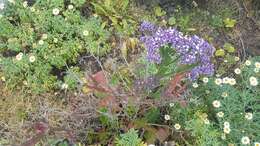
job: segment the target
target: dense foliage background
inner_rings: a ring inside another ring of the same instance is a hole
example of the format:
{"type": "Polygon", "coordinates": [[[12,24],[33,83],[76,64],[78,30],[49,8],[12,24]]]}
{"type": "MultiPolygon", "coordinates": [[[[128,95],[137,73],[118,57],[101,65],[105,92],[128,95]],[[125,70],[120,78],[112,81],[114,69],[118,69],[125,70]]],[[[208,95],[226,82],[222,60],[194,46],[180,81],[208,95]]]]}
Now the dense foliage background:
{"type": "Polygon", "coordinates": [[[259,86],[260,68],[260,2],[256,0],[83,0],[0,0],[0,145],[20,145],[24,146],[43,145],[64,146],[75,145],[79,146],[88,145],[145,146],[150,145],[191,146],[211,146],[260,145],[260,90],[259,86]]]}

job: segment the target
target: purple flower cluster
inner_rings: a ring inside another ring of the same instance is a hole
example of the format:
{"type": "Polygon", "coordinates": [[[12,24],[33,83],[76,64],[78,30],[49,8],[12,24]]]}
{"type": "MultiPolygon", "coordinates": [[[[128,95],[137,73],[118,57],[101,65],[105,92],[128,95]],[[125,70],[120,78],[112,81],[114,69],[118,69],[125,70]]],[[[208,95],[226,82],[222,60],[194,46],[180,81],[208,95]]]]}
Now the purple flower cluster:
{"type": "Polygon", "coordinates": [[[144,33],[145,35],[141,37],[141,40],[144,44],[147,49],[147,58],[148,60],[159,64],[161,61],[160,51],[159,49],[164,46],[167,45],[173,46],[171,47],[177,50],[176,51],[180,57],[180,63],[183,64],[199,64],[190,71],[189,77],[193,80],[197,79],[201,75],[212,75],[214,72],[214,66],[211,62],[211,58],[215,50],[215,48],[203,39],[195,35],[193,36],[185,36],[184,34],[173,28],[163,29],[165,28],[157,27],[151,23],[147,22],[143,22],[140,27],[140,31],[144,33]]]}

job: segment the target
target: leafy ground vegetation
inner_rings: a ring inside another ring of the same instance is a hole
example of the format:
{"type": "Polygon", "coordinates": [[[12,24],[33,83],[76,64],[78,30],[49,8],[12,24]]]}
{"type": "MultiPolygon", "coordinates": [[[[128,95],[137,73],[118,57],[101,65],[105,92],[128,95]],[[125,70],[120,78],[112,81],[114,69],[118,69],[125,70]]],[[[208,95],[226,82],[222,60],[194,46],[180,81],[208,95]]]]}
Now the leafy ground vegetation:
{"type": "Polygon", "coordinates": [[[260,56],[260,0],[254,0],[80,0],[0,0],[0,146],[83,146],[87,145],[144,146],[162,145],[169,146],[225,146],[260,145],[260,56]]]}

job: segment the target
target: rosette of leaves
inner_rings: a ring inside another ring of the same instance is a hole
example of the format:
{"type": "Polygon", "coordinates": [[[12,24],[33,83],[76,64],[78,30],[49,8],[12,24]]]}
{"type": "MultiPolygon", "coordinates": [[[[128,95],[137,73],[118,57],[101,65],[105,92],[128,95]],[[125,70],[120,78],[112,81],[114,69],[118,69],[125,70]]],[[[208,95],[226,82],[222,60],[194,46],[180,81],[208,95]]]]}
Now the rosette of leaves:
{"type": "Polygon", "coordinates": [[[125,34],[130,35],[134,33],[136,28],[137,23],[134,17],[135,16],[131,14],[130,1],[128,0],[97,0],[90,3],[94,6],[94,11],[99,15],[105,17],[109,21],[105,21],[104,24],[109,26],[110,23],[112,26],[111,28],[122,34],[125,34]]]}
{"type": "Polygon", "coordinates": [[[122,134],[115,140],[116,146],[143,146],[145,145],[139,137],[137,131],[133,129],[130,129],[127,133],[123,134],[122,134]]]}
{"type": "Polygon", "coordinates": [[[71,64],[75,64],[79,55],[87,52],[99,56],[106,54],[110,49],[109,45],[106,43],[109,37],[109,32],[102,27],[100,17],[94,17],[86,18],[80,14],[80,10],[85,2],[85,0],[72,1],[66,6],[64,0],[56,0],[52,1],[48,0],[44,1],[40,0],[36,0],[34,4],[25,3],[27,2],[19,0],[14,3],[6,2],[6,10],[5,8],[0,19],[0,52],[1,60],[0,64],[1,70],[6,79],[6,83],[11,87],[16,87],[17,85],[26,84],[26,88],[32,89],[36,91],[42,91],[56,87],[57,77],[56,75],[50,73],[55,69],[62,70],[71,64]],[[16,57],[19,53],[23,54],[21,59],[17,60],[16,57]],[[30,56],[35,56],[35,61],[29,61],[30,56]],[[74,6],[69,10],[68,5],[74,6]],[[55,10],[59,12],[54,13],[55,10]]]}
{"type": "Polygon", "coordinates": [[[225,43],[223,46],[223,48],[220,48],[215,51],[215,56],[218,57],[214,59],[217,59],[222,60],[224,61],[219,63],[217,73],[221,75],[226,73],[226,68],[230,68],[231,67],[235,64],[237,63],[235,59],[235,55],[236,49],[233,45],[229,43],[225,43]]]}

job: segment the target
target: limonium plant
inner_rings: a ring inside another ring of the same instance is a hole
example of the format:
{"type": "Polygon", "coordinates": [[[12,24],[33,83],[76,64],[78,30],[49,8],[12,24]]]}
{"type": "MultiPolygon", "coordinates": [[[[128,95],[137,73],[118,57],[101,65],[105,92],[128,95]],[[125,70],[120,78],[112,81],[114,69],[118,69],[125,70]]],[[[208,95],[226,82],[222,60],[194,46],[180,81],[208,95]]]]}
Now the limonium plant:
{"type": "Polygon", "coordinates": [[[190,36],[185,35],[181,32],[174,28],[164,28],[156,26],[149,22],[145,21],[140,25],[140,30],[143,34],[141,40],[144,44],[144,45],[147,50],[147,59],[152,62],[160,64],[162,60],[162,57],[160,53],[160,49],[165,46],[170,46],[178,54],[179,58],[179,63],[185,65],[195,65],[189,73],[189,77],[193,80],[197,79],[201,75],[213,75],[214,71],[214,66],[211,62],[211,58],[215,50],[215,49],[210,43],[196,35],[190,36]]]}

